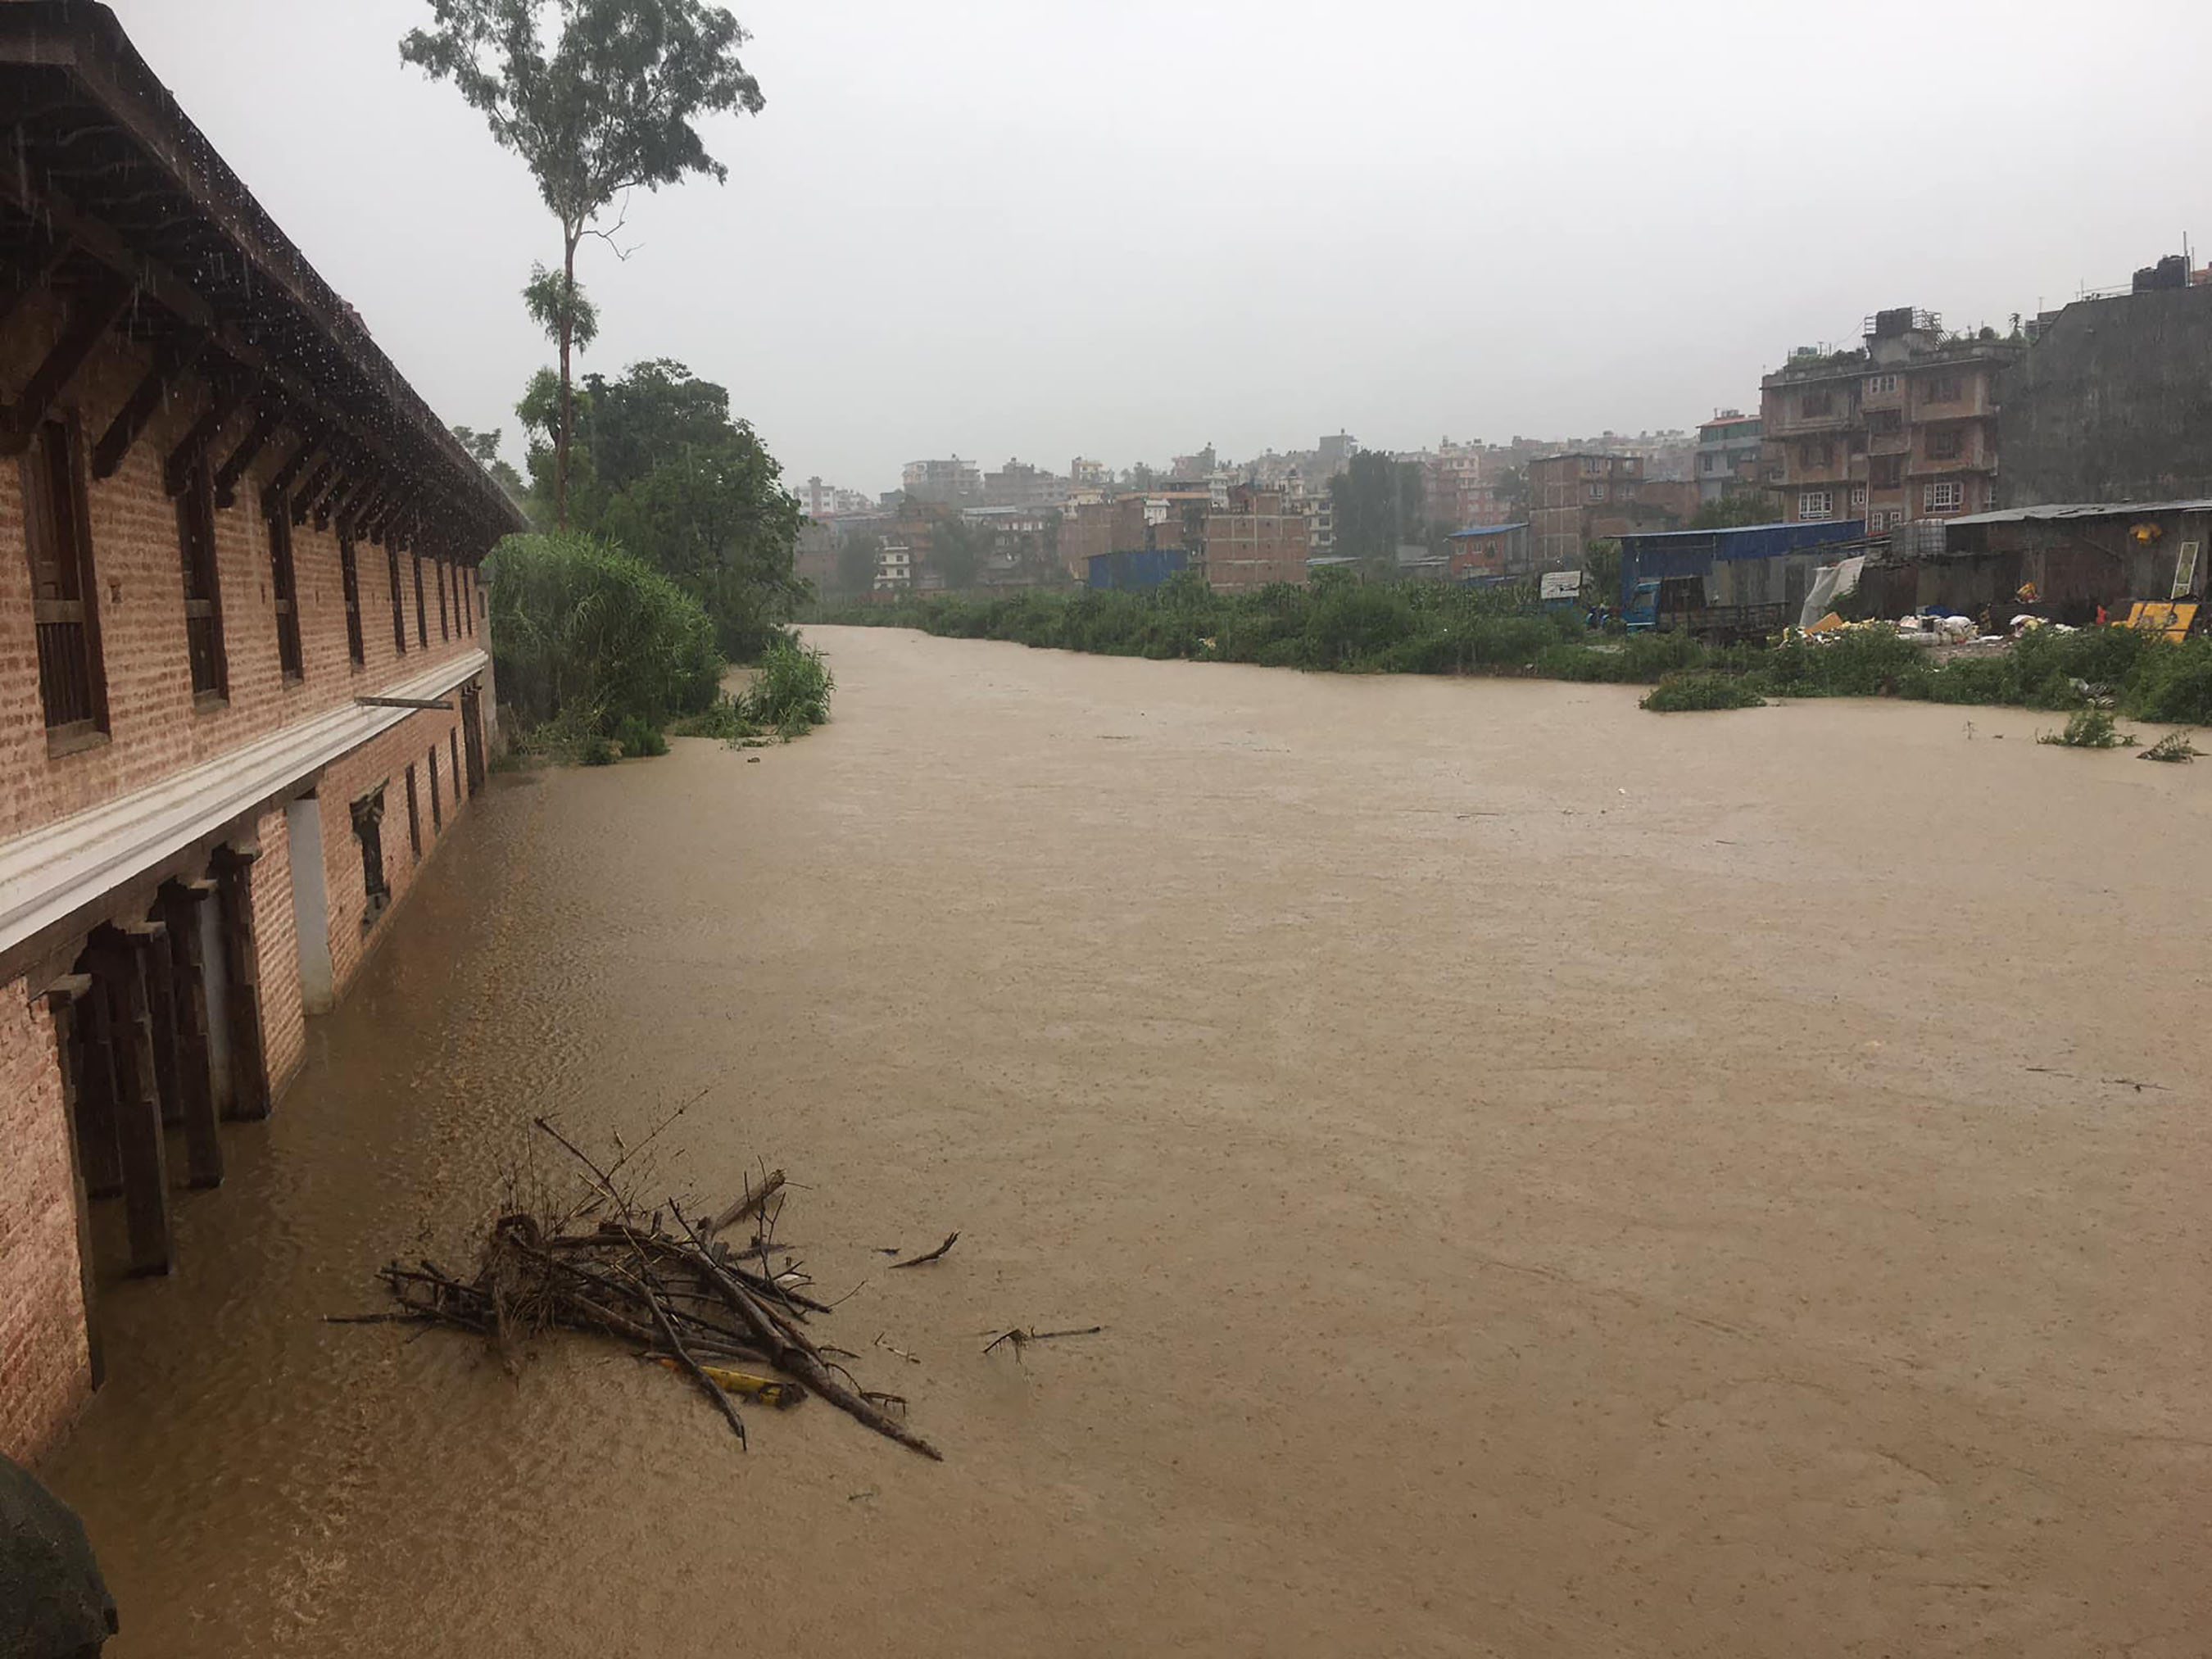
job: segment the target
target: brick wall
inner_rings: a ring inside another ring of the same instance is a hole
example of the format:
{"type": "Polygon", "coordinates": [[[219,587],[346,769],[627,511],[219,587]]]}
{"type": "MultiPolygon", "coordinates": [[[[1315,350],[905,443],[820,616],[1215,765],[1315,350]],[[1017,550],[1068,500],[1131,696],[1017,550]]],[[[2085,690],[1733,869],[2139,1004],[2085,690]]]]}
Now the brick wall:
{"type": "MultiPolygon", "coordinates": [[[[463,584],[477,612],[476,633],[466,633],[449,601],[449,638],[441,638],[436,566],[422,562],[428,644],[417,643],[413,562],[399,560],[407,652],[395,649],[386,550],[362,542],[356,551],[365,665],[349,662],[336,526],[318,533],[312,519],[292,532],[304,676],[288,684],[281,673],[270,578],[270,533],[258,509],[261,490],[296,442],[280,432],[240,483],[235,506],[216,513],[218,580],[229,687],[225,705],[197,711],[191,693],[176,507],[161,486],[164,460],[203,409],[205,393],[195,386],[151,421],[117,474],[88,486],[89,525],[110,717],[110,742],[79,753],[49,759],[40,704],[19,464],[0,459],[0,839],[154,782],[161,776],[417,673],[436,661],[489,644],[480,591],[465,568],[463,584]]],[[[77,422],[82,461],[143,373],[144,353],[117,340],[98,355],[72,389],[64,409],[77,422]]],[[[0,362],[0,383],[13,390],[46,330],[25,316],[9,331],[17,346],[0,362]]],[[[252,422],[242,411],[210,448],[219,465],[252,422]]]]}
{"type": "Polygon", "coordinates": [[[31,1006],[24,981],[0,985],[0,1453],[21,1462],[33,1459],[56,1437],[89,1393],[90,1378],[77,1251],[73,1179],[51,1016],[43,1005],[31,1006]]]}
{"type": "Polygon", "coordinates": [[[256,829],[263,856],[251,867],[249,879],[260,975],[260,994],[264,1053],[271,1099],[280,1095],[302,1066],[305,1047],[304,1017],[291,887],[290,864],[285,812],[281,807],[261,814],[256,829]]]}
{"type": "Polygon", "coordinates": [[[465,783],[452,775],[453,735],[460,726],[455,713],[424,711],[339,759],[326,769],[319,796],[330,915],[331,945],[337,995],[343,997],[372,947],[391,927],[420,870],[453,828],[465,796],[465,783]],[[386,790],[381,839],[385,876],[392,900],[372,927],[363,930],[368,894],[362,844],[353,830],[349,804],[382,783],[386,790]],[[410,763],[416,769],[422,853],[418,859],[412,851],[408,823],[406,773],[410,763]],[[429,783],[429,762],[434,750],[444,827],[434,823],[429,783]]]}

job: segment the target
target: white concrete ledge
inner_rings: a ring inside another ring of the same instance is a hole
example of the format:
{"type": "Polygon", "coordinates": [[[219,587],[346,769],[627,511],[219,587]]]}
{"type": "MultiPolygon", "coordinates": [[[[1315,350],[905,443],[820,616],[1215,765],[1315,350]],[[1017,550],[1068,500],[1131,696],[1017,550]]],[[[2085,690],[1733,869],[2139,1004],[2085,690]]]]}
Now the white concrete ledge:
{"type": "MultiPolygon", "coordinates": [[[[293,783],[410,718],[409,709],[361,706],[349,702],[261,738],[141,789],[35,830],[0,846],[0,952],[21,943],[101,893],[131,879],[280,793],[293,783]]],[[[377,688],[377,695],[427,700],[444,696],[489,666],[487,653],[476,648],[409,678],[377,688]]]]}

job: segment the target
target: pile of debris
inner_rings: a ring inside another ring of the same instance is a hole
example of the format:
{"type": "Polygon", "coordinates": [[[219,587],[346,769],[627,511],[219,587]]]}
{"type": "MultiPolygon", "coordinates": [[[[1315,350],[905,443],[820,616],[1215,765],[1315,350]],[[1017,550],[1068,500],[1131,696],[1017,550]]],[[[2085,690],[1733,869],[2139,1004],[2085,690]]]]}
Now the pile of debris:
{"type": "Polygon", "coordinates": [[[769,1263],[787,1182],[781,1170],[768,1172],[711,1218],[693,1218],[672,1199],[649,1211],[615,1180],[629,1153],[602,1168],[541,1118],[537,1125],[580,1165],[583,1193],[566,1209],[512,1208],[492,1224],[472,1275],[465,1279],[424,1259],[410,1268],[392,1261],[379,1274],[400,1307],[397,1313],[339,1316],[340,1322],[415,1322],[454,1327],[483,1335],[512,1366],[526,1340],[555,1328],[615,1337],[690,1379],[744,1442],[746,1431],[731,1395],[788,1407],[811,1393],[896,1442],[940,1462],[942,1454],[900,1420],[907,1403],[900,1395],[863,1389],[839,1361],[859,1356],[815,1340],[807,1326],[831,1306],[808,1295],[793,1265],[779,1271],[769,1263]],[[735,1248],[723,1237],[751,1222],[750,1241],[735,1248]]]}

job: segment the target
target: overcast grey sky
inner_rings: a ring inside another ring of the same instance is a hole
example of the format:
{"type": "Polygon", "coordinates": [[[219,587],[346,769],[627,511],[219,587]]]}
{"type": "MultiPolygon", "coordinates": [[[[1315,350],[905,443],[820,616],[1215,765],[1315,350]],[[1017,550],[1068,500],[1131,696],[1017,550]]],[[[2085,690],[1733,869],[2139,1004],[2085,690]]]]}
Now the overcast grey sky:
{"type": "MultiPolygon", "coordinates": [[[[880,491],[910,458],[1160,459],[1210,441],[1238,458],[1346,428],[1376,446],[1692,424],[1722,404],[1755,407],[1758,376],[1797,344],[1851,340],[1873,308],[1912,303],[1975,324],[2125,278],[2190,233],[2209,241],[2212,9],[2199,0],[1953,0],[1492,5],[1468,0],[742,0],[766,112],[710,131],[732,176],[633,202],[626,264],[587,244],[584,275],[604,321],[588,368],[667,355],[726,385],[790,475],[880,491]]],[[[424,0],[111,0],[143,53],[261,200],[449,421],[507,429],[521,382],[550,355],[521,315],[517,290],[558,240],[525,171],[453,93],[399,64],[395,40],[429,14],[424,0]]]]}

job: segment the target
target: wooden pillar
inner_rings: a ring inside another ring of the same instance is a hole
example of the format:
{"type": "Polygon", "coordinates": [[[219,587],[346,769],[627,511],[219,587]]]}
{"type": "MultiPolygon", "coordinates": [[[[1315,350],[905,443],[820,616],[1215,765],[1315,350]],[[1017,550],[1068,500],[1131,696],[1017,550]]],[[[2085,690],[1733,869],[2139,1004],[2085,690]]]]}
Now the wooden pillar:
{"type": "Polygon", "coordinates": [[[166,923],[157,912],[155,920],[149,925],[161,927],[165,937],[150,943],[143,963],[154,1047],[155,1077],[163,1124],[174,1127],[184,1122],[184,1096],[179,1075],[178,1023],[173,970],[171,967],[166,923]]]}
{"type": "Polygon", "coordinates": [[[68,975],[48,987],[46,994],[52,1014],[66,1122],[70,1130],[70,1147],[82,1295],[84,1311],[91,1386],[96,1390],[105,1381],[104,1357],[95,1314],[95,1282],[88,1194],[78,1131],[79,1011],[93,996],[94,982],[89,975],[68,975]]]}
{"type": "MultiPolygon", "coordinates": [[[[88,975],[88,988],[73,1000],[71,1030],[75,1042],[76,1103],[75,1115],[77,1143],[88,1196],[98,1200],[119,1197],[125,1190],[118,1130],[118,1095],[111,1004],[105,986],[94,975],[88,975]]],[[[96,955],[88,952],[87,962],[96,970],[101,966],[96,955]]]]}
{"type": "Polygon", "coordinates": [[[142,924],[109,930],[97,976],[105,982],[113,1025],[118,1133],[130,1249],[130,1272],[133,1276],[167,1274],[173,1261],[161,1109],[156,1072],[154,1023],[148,991],[149,961],[165,942],[166,929],[142,924]]]}
{"type": "Polygon", "coordinates": [[[228,983],[228,1016],[233,1078],[233,1118],[261,1121],[270,1115],[272,1102],[263,1029],[259,963],[254,925],[249,871],[261,854],[258,844],[244,842],[218,848],[210,866],[216,882],[228,983]]]}
{"type": "Polygon", "coordinates": [[[217,1188],[224,1178],[222,1150],[218,1131],[209,1037],[206,985],[200,907],[216,892],[214,882],[201,881],[164,888],[160,909],[167,930],[169,976],[173,988],[175,1048],[174,1073],[188,1151],[188,1181],[193,1188],[217,1188]]]}

